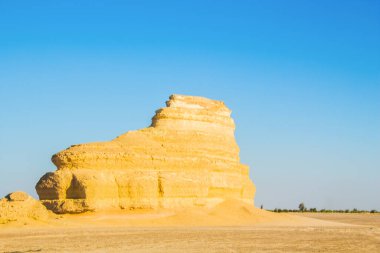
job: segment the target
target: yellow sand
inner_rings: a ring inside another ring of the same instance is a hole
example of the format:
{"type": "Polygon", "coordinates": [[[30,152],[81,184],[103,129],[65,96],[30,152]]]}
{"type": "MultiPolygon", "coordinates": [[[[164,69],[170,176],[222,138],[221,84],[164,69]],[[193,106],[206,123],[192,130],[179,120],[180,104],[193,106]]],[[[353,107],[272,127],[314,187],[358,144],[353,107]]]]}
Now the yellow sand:
{"type": "MultiPolygon", "coordinates": [[[[212,208],[196,207],[181,209],[128,210],[118,211],[112,210],[93,213],[89,212],[81,214],[74,214],[56,215],[45,209],[40,203],[31,205],[29,204],[23,206],[23,213],[31,213],[34,215],[13,215],[11,219],[7,219],[7,223],[6,227],[28,226],[49,226],[66,227],[89,226],[109,226],[138,227],[152,227],[211,226],[241,226],[264,225],[269,225],[273,224],[286,226],[289,225],[334,225],[335,223],[286,214],[279,214],[259,209],[252,206],[241,201],[229,199],[212,208]]],[[[20,203],[17,204],[21,207],[20,203]]]]}

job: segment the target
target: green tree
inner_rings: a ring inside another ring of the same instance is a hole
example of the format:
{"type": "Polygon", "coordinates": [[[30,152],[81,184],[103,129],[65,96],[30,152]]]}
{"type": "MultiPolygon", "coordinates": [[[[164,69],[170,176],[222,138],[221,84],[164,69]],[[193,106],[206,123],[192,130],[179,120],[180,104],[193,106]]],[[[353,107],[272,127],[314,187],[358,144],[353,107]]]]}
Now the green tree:
{"type": "Polygon", "coordinates": [[[307,209],[306,208],[303,202],[299,204],[299,209],[302,213],[303,212],[307,209]]]}

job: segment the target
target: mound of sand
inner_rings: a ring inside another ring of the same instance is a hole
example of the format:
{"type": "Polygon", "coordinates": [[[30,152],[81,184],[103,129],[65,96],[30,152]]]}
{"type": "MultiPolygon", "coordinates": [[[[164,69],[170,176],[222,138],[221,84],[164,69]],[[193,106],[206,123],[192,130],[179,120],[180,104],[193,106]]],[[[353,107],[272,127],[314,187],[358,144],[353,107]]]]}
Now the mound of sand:
{"type": "Polygon", "coordinates": [[[38,201],[26,193],[18,191],[20,192],[14,192],[9,194],[0,200],[0,224],[5,224],[10,222],[21,223],[29,223],[35,221],[42,221],[47,220],[54,215],[49,211],[38,201]]]}
{"type": "Polygon", "coordinates": [[[280,223],[297,223],[304,219],[284,214],[279,214],[259,209],[242,201],[234,199],[228,199],[223,202],[211,208],[206,209],[204,208],[193,208],[180,211],[175,214],[156,221],[156,223],[160,225],[179,226],[185,225],[186,226],[249,226],[257,224],[280,223]]]}
{"type": "Polygon", "coordinates": [[[21,192],[15,192],[0,200],[0,224],[8,224],[5,226],[23,225],[59,227],[144,227],[191,227],[250,226],[265,225],[287,226],[324,225],[336,225],[335,223],[297,216],[296,215],[275,213],[259,209],[242,201],[234,199],[228,199],[221,203],[211,208],[199,207],[172,209],[160,209],[106,210],[99,212],[88,212],[80,214],[66,214],[58,216],[45,208],[41,203],[25,193],[21,192]]]}
{"type": "Polygon", "coordinates": [[[199,207],[174,209],[148,210],[144,209],[136,210],[129,210],[117,211],[113,210],[101,212],[77,214],[73,215],[63,215],[66,225],[73,226],[81,225],[92,226],[105,226],[152,227],[181,227],[185,226],[196,227],[225,226],[249,226],[261,224],[292,225],[297,225],[314,224],[315,220],[288,214],[281,214],[259,209],[242,201],[234,199],[228,199],[223,202],[211,208],[199,207]]]}

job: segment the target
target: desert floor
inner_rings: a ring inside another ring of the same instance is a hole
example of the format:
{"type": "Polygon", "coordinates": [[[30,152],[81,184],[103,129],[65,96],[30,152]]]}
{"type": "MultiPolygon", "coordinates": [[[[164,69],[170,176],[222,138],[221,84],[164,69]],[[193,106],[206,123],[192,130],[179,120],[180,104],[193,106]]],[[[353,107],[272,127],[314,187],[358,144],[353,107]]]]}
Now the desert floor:
{"type": "Polygon", "coordinates": [[[0,252],[7,252],[140,252],[380,252],[380,214],[303,214],[292,214],[288,217],[295,216],[300,217],[305,221],[294,224],[281,222],[264,223],[248,226],[200,227],[138,227],[122,226],[111,223],[95,222],[90,222],[75,226],[37,226],[21,225],[17,227],[11,226],[0,227],[0,252]]]}

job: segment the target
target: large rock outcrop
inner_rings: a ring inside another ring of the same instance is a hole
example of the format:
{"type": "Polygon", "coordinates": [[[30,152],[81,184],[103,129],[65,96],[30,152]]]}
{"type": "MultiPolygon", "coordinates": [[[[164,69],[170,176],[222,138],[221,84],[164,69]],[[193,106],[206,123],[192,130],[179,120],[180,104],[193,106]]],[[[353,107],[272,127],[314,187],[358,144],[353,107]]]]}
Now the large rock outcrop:
{"type": "Polygon", "coordinates": [[[45,174],[36,185],[36,189],[42,203],[48,208],[57,213],[75,213],[116,208],[127,209],[154,208],[173,208],[197,206],[213,206],[227,199],[237,199],[253,205],[255,188],[249,177],[249,168],[239,162],[239,149],[234,137],[235,123],[230,116],[231,112],[222,102],[200,97],[172,95],[166,103],[167,107],[157,110],[150,127],[135,131],[130,131],[108,142],[103,142],[75,145],[54,155],[51,160],[58,167],[55,172],[45,174]]]}

